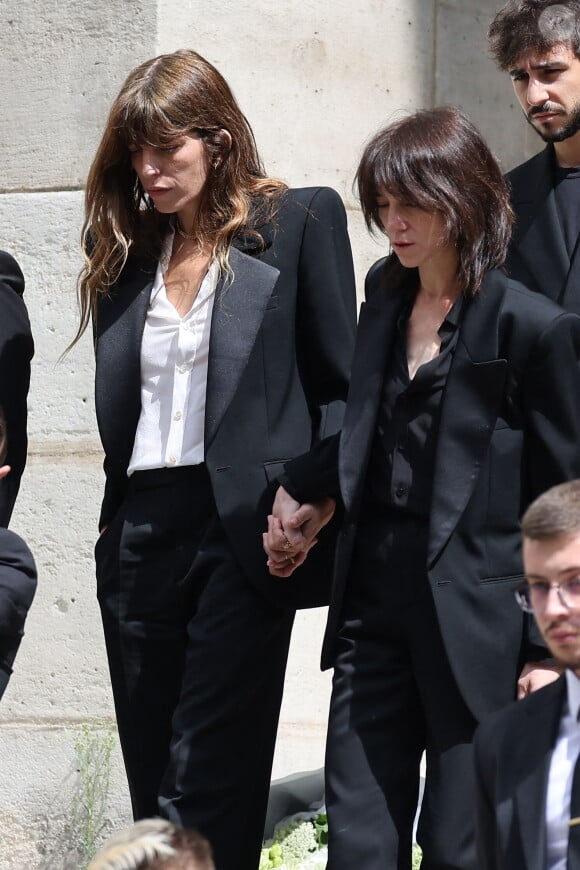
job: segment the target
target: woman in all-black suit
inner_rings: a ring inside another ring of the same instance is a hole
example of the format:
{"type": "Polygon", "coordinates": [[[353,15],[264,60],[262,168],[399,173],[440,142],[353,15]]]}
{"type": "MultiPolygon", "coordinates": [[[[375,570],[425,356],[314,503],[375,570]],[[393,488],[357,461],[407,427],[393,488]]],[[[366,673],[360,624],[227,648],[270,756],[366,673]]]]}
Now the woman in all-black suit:
{"type": "Polygon", "coordinates": [[[211,842],[219,870],[248,870],[257,866],[288,647],[295,608],[324,603],[328,581],[330,547],[322,540],[296,585],[269,578],[258,536],[267,516],[273,484],[285,462],[341,426],[355,332],[354,278],[344,208],[336,192],[323,188],[292,190],[264,173],[250,128],[225,81],[214,67],[194,52],[185,50],[153,59],[132,71],[116,99],[88,179],[86,202],[86,268],[81,279],[82,332],[92,316],[96,350],[96,411],[104,449],[106,482],[96,549],[97,582],[120,735],[136,818],[161,813],[174,822],[199,829],[211,842]]]}
{"type": "MultiPolygon", "coordinates": [[[[580,476],[580,318],[507,278],[502,270],[512,219],[507,190],[496,161],[470,121],[454,108],[441,108],[412,115],[378,133],[365,149],[358,172],[359,193],[367,225],[387,234],[393,253],[373,266],[368,274],[342,434],[287,465],[265,541],[274,575],[286,577],[309,538],[291,524],[297,505],[333,495],[344,503],[344,523],[339,538],[322,663],[335,666],[326,765],[330,869],[410,870],[413,821],[417,804],[421,755],[427,750],[427,773],[418,833],[425,870],[476,870],[471,742],[475,726],[484,715],[556,677],[541,661],[548,653],[515,602],[513,593],[522,576],[519,518],[531,500],[550,485],[580,476]]],[[[316,523],[316,508],[304,505],[301,514],[316,523]]]]}

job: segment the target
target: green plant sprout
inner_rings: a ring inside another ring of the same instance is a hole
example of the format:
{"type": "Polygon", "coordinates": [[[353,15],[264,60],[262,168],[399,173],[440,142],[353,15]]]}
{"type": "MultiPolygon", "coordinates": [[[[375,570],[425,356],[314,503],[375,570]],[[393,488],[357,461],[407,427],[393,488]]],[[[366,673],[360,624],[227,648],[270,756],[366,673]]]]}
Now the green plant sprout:
{"type": "Polygon", "coordinates": [[[79,778],[79,784],[71,804],[71,825],[84,861],[89,862],[96,850],[98,838],[106,825],[106,811],[110,790],[111,758],[115,743],[114,729],[110,726],[99,726],[84,724],[77,733],[74,744],[79,778]]]}

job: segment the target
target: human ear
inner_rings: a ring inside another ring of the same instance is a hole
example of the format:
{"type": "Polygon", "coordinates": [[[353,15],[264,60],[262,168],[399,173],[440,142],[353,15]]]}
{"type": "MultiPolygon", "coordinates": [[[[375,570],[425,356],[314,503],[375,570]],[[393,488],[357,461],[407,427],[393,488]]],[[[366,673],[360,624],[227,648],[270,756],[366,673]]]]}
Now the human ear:
{"type": "Polygon", "coordinates": [[[215,167],[219,166],[227,157],[231,149],[232,143],[232,137],[228,130],[224,129],[220,129],[216,135],[217,142],[216,143],[220,153],[216,155],[212,164],[215,167]]]}

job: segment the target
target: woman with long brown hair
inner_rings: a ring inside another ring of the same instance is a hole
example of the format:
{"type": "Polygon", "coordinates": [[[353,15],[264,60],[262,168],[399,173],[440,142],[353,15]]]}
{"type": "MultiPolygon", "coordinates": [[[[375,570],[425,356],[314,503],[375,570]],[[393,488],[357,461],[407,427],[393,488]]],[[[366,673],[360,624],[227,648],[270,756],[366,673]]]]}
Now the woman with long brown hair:
{"type": "Polygon", "coordinates": [[[409,870],[422,753],[426,750],[427,772],[418,830],[424,870],[476,870],[471,742],[476,724],[485,714],[555,678],[554,671],[537,663],[548,655],[541,640],[514,602],[514,591],[522,577],[519,519],[528,502],[551,485],[580,475],[580,318],[511,280],[502,272],[512,221],[508,192],[497,162],[473,124],[458,110],[445,107],[416,113],[380,131],[365,148],[356,177],[366,225],[387,235],[392,252],[372,267],[366,281],[366,303],[361,310],[350,390],[342,433],[287,466],[265,542],[274,576],[291,574],[287,556],[305,552],[309,540],[292,526],[298,504],[305,501],[311,524],[316,521],[316,500],[331,495],[344,503],[344,527],[339,537],[323,661],[334,669],[326,768],[330,870],[409,870]]]}
{"type": "Polygon", "coordinates": [[[289,640],[295,609],[325,601],[329,547],[317,546],[318,564],[302,570],[297,584],[272,580],[265,568],[257,535],[266,518],[272,484],[285,461],[340,427],[355,329],[354,279],[344,209],[338,196],[327,188],[292,189],[265,174],[249,125],[221,74],[194,51],[183,50],[145,62],[130,74],[114,103],[87,182],[85,236],[86,266],[80,280],[81,333],[92,319],[96,351],[96,411],[104,449],[106,481],[96,548],[97,582],[120,736],[136,819],[160,813],[209,837],[219,870],[245,870],[257,866],[289,640]]]}

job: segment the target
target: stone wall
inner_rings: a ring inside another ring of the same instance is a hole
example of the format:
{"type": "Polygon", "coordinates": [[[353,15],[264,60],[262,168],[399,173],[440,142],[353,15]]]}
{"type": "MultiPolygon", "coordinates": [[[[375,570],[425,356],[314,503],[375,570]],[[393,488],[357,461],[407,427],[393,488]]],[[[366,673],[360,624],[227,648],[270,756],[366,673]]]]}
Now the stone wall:
{"type": "MultiPolygon", "coordinates": [[[[75,280],[81,265],[78,242],[82,213],[82,185],[111,101],[130,68],[157,53],[193,46],[218,66],[232,85],[253,126],[268,170],[295,185],[327,183],[337,188],[346,200],[360,286],[367,268],[386,248],[365,233],[350,186],[363,141],[381,125],[414,108],[442,102],[459,104],[477,120],[507,168],[531,152],[538,144],[518,115],[508,80],[496,72],[485,53],[484,36],[490,15],[501,4],[492,0],[363,0],[355,6],[348,0],[288,0],[276,3],[244,0],[131,0],[83,0],[2,0],[0,7],[0,81],[3,97],[3,121],[0,131],[0,247],[15,254],[28,278],[26,295],[36,342],[30,401],[30,456],[12,526],[27,538],[39,563],[39,587],[13,678],[0,707],[0,865],[4,870],[79,867],[76,846],[92,836],[85,804],[99,817],[99,798],[86,792],[110,767],[110,796],[101,812],[107,830],[128,820],[128,799],[116,743],[107,761],[113,713],[94,589],[92,555],[102,483],[101,457],[93,410],[93,359],[88,335],[64,359],[59,358],[76,330],[75,280]]],[[[294,636],[274,775],[322,766],[329,677],[317,671],[324,612],[301,613],[294,636]]]]}

